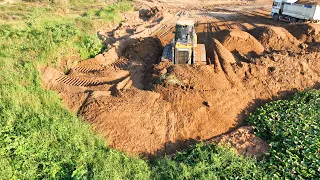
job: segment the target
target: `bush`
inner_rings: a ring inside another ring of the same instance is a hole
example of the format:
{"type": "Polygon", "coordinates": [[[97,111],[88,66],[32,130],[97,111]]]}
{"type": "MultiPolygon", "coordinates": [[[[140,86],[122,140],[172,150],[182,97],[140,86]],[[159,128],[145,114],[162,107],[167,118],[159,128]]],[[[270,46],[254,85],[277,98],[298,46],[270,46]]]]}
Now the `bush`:
{"type": "Polygon", "coordinates": [[[256,132],[261,137],[267,140],[271,144],[270,157],[261,165],[265,166],[271,177],[281,178],[304,179],[316,179],[320,177],[320,96],[320,91],[315,90],[311,90],[306,92],[298,93],[288,100],[282,100],[270,103],[259,109],[248,118],[248,122],[257,126],[256,132]]]}

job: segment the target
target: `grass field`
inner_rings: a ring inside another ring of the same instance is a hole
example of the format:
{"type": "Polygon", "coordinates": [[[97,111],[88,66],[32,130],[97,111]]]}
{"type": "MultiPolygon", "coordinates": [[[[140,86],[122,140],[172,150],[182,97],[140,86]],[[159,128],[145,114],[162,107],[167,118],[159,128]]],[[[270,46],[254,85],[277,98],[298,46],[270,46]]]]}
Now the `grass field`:
{"type": "Polygon", "coordinates": [[[106,147],[106,141],[90,130],[90,126],[77,117],[64,107],[61,100],[55,92],[44,90],[41,85],[40,73],[39,68],[46,65],[57,66],[62,59],[69,56],[76,56],[83,59],[93,56],[102,51],[104,47],[96,35],[96,29],[102,26],[121,22],[120,12],[129,11],[133,9],[128,1],[119,1],[113,4],[97,3],[93,1],[89,5],[83,1],[69,1],[37,2],[0,6],[0,104],[0,179],[152,179],[254,179],[287,177],[288,178],[314,178],[320,175],[319,168],[320,136],[319,132],[320,108],[319,100],[320,92],[316,90],[298,94],[289,100],[279,101],[267,105],[260,109],[249,118],[249,122],[257,126],[257,133],[271,143],[272,147],[269,157],[261,162],[235,154],[232,150],[212,144],[210,145],[198,144],[186,151],[179,153],[172,158],[164,158],[151,161],[145,160],[138,157],[131,157],[121,152],[106,147]]]}
{"type": "Polygon", "coordinates": [[[5,22],[0,26],[0,44],[1,48],[0,59],[0,124],[0,173],[1,179],[56,178],[75,178],[79,177],[101,179],[120,179],[125,178],[146,179],[150,176],[148,165],[144,160],[130,157],[120,152],[106,148],[106,142],[91,132],[88,125],[79,119],[62,106],[61,100],[56,93],[44,90],[41,85],[39,70],[41,66],[49,64],[54,66],[64,57],[75,55],[85,59],[100,52],[103,48],[102,44],[95,34],[94,29],[88,30],[88,25],[84,23],[77,23],[79,17],[93,24],[97,21],[103,20],[107,23],[116,23],[121,21],[120,16],[121,11],[132,10],[130,4],[126,2],[121,2],[106,6],[106,11],[117,18],[102,17],[80,16],[81,11],[75,10],[80,15],[74,15],[72,9],[67,14],[60,12],[60,8],[50,4],[30,4],[26,3],[1,6],[1,21],[5,22]]]}

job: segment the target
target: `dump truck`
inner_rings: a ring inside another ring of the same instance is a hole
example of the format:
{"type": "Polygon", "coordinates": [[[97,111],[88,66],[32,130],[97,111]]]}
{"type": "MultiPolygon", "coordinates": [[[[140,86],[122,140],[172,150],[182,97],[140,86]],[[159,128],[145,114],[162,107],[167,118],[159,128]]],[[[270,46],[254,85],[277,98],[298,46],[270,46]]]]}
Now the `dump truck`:
{"type": "Polygon", "coordinates": [[[306,21],[319,22],[320,20],[320,7],[319,2],[315,1],[315,2],[308,1],[286,0],[274,0],[272,7],[271,14],[272,18],[277,21],[285,21],[294,23],[297,22],[301,23],[306,21]]]}
{"type": "Polygon", "coordinates": [[[176,26],[174,34],[175,34],[174,38],[173,38],[171,43],[165,46],[162,54],[161,61],[170,61],[174,64],[206,64],[206,54],[205,45],[203,44],[198,44],[197,41],[197,35],[195,29],[195,25],[194,20],[190,19],[180,19],[176,22],[176,26]]]}

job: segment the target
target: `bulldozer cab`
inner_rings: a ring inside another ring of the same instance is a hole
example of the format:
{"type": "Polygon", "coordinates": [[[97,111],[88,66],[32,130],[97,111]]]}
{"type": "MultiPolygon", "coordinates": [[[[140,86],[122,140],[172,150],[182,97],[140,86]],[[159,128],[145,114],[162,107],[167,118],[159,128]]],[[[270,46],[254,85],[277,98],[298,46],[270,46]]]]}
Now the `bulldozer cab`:
{"type": "Polygon", "coordinates": [[[192,43],[194,34],[194,24],[193,20],[178,20],[176,24],[175,41],[183,44],[192,43]]]}

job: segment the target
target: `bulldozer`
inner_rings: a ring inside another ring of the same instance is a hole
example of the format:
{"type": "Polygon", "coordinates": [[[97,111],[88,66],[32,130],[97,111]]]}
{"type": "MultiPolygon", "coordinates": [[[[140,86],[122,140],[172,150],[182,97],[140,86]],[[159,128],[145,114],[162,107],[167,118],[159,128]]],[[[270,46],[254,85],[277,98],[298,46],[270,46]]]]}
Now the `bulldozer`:
{"type": "Polygon", "coordinates": [[[191,64],[189,65],[195,64],[199,65],[203,64],[207,64],[206,61],[206,54],[205,45],[203,44],[197,44],[197,35],[195,29],[195,25],[194,20],[190,19],[179,19],[176,23],[176,28],[174,33],[175,35],[171,43],[165,46],[162,54],[161,61],[170,61],[174,64],[191,64]]]}

